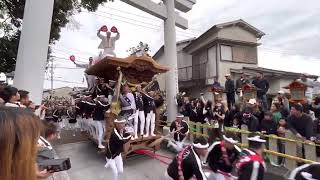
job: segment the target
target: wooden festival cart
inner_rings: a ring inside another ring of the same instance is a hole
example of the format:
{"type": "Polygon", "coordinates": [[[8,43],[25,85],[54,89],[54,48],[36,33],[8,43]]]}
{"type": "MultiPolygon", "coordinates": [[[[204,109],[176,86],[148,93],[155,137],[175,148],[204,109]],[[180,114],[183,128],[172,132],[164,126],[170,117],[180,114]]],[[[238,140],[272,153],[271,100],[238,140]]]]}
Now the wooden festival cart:
{"type": "Polygon", "coordinates": [[[251,84],[244,84],[242,87],[242,91],[243,95],[242,99],[244,103],[248,102],[251,99],[256,99],[257,97],[257,90],[255,86],[251,84]]]}
{"type": "Polygon", "coordinates": [[[307,103],[307,99],[305,95],[305,92],[307,88],[307,85],[301,82],[297,81],[293,81],[287,86],[283,88],[291,90],[290,91],[290,97],[289,102],[293,104],[298,103],[304,104],[307,103]]]}
{"type": "MultiPolygon", "coordinates": [[[[105,83],[109,80],[117,81],[112,102],[110,109],[110,111],[106,112],[106,140],[107,144],[111,134],[112,130],[114,126],[113,122],[120,112],[121,109],[119,99],[120,88],[123,81],[127,82],[131,84],[136,84],[147,83],[153,80],[153,77],[157,74],[166,72],[170,69],[159,64],[148,55],[136,56],[137,55],[132,55],[126,58],[108,57],[108,56],[98,62],[87,70],[86,71],[87,74],[96,76],[105,79],[105,83]]],[[[162,135],[158,135],[154,137],[151,136],[147,137],[140,137],[134,140],[130,140],[129,142],[124,145],[124,150],[123,157],[125,158],[131,153],[138,149],[147,149],[155,151],[159,149],[162,139],[162,135]]]]}

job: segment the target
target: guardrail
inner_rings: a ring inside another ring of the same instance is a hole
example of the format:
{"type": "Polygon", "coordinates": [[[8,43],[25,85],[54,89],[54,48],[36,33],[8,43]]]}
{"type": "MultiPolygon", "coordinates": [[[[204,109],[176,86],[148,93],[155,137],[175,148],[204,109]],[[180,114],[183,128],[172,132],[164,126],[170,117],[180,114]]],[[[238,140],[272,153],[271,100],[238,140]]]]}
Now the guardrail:
{"type": "MultiPolygon", "coordinates": [[[[261,135],[266,138],[267,142],[265,147],[264,152],[269,155],[270,161],[277,162],[279,157],[285,158],[284,165],[289,170],[294,170],[297,166],[297,162],[310,163],[318,162],[317,161],[316,148],[320,146],[314,143],[303,142],[303,141],[294,138],[295,136],[289,131],[287,131],[285,137],[281,137],[274,135],[267,135],[260,133],[261,135]],[[283,151],[279,152],[282,147],[283,151]]],[[[196,123],[189,121],[190,133],[190,140],[200,136],[209,137],[208,132],[213,126],[206,124],[196,123]]],[[[249,144],[247,138],[250,133],[252,133],[247,130],[247,126],[243,125],[241,129],[233,128],[225,128],[225,132],[231,133],[240,134],[241,143],[240,146],[245,147],[249,144]]]]}

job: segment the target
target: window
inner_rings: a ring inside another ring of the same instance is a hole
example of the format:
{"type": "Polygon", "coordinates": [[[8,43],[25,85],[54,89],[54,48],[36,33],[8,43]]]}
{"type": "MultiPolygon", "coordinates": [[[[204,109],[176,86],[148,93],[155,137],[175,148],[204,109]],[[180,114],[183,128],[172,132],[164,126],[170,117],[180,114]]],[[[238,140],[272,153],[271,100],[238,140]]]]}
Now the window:
{"type": "Polygon", "coordinates": [[[232,47],[230,46],[222,45],[220,46],[221,52],[221,60],[231,61],[233,60],[232,56],[233,57],[232,51],[232,47]]]}

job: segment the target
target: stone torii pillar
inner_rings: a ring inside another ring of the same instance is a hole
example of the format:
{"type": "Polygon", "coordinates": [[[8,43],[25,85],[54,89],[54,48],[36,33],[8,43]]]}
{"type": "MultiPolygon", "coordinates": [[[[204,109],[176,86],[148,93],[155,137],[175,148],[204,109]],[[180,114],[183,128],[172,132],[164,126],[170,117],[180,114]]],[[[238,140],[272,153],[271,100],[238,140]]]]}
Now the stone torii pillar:
{"type": "Polygon", "coordinates": [[[164,20],[164,43],[165,65],[170,67],[170,71],[166,73],[165,79],[166,89],[166,99],[168,116],[168,120],[171,121],[175,120],[177,113],[177,107],[175,98],[178,92],[178,76],[177,61],[176,38],[176,34],[175,25],[183,29],[188,29],[188,21],[175,12],[175,8],[183,12],[188,12],[196,2],[196,0],[163,0],[164,4],[157,4],[149,0],[120,0],[133,6],[150,14],[164,20]]]}
{"type": "Polygon", "coordinates": [[[13,85],[19,89],[21,89],[29,91],[32,101],[39,105],[42,101],[43,85],[44,81],[45,65],[47,59],[48,47],[52,17],[54,0],[26,0],[24,11],[22,30],[19,46],[15,71],[14,81],[13,85]]]}

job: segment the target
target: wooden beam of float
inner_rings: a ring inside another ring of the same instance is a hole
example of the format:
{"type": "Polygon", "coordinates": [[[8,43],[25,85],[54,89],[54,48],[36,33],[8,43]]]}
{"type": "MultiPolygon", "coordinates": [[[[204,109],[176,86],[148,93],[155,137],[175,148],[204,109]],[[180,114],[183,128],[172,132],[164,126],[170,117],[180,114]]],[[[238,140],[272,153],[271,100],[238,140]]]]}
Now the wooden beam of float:
{"type": "Polygon", "coordinates": [[[112,80],[117,80],[119,75],[116,69],[120,67],[123,74],[126,80],[131,83],[135,84],[145,82],[150,82],[155,74],[168,72],[169,68],[159,64],[154,60],[150,57],[145,55],[141,56],[132,55],[126,58],[106,57],[95,64],[86,71],[87,74],[96,76],[105,79],[105,81],[112,80]]]}

